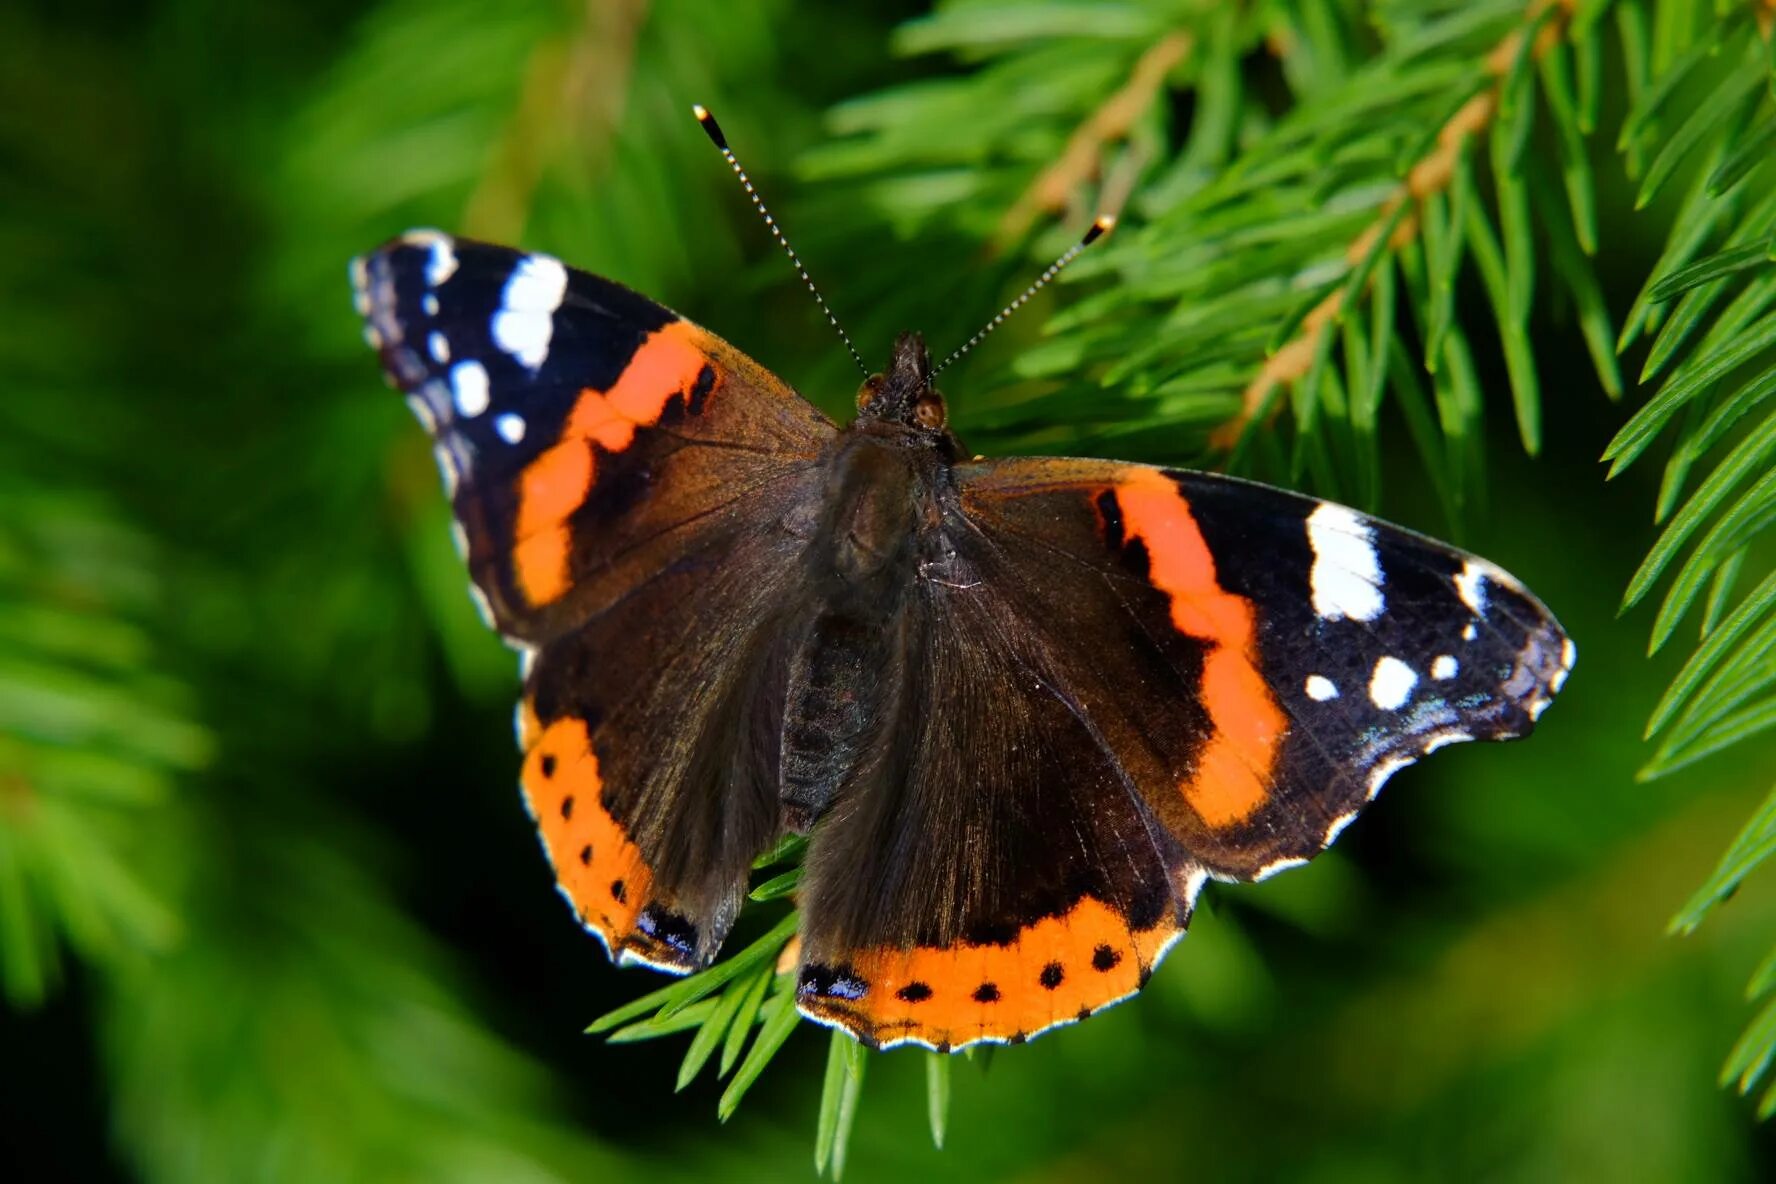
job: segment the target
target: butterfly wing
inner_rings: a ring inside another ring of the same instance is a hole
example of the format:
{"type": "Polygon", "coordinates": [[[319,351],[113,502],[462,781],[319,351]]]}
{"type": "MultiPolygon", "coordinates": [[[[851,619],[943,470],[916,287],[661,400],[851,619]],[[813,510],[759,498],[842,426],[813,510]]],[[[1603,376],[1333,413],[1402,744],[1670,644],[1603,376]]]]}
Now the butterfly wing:
{"type": "Polygon", "coordinates": [[[531,667],[519,716],[523,789],[563,893],[581,920],[619,960],[682,973],[707,965],[716,954],[740,905],[751,863],[781,832],[776,770],[783,679],[771,651],[775,615],[792,592],[784,574],[797,568],[795,551],[783,540],[738,530],[725,542],[717,538],[564,637],[542,647],[531,667]]]}
{"type": "Polygon", "coordinates": [[[688,541],[715,529],[711,519],[752,514],[760,499],[783,501],[783,488],[804,479],[836,430],[820,413],[762,367],[710,333],[626,288],[551,258],[418,230],[353,263],[358,302],[385,369],[431,434],[475,583],[497,628],[513,641],[535,645],[561,635],[677,560],[688,541]]]}
{"type": "Polygon", "coordinates": [[[863,776],[846,786],[813,832],[804,873],[797,1005],[804,1014],[883,1048],[910,1041],[946,1051],[980,1041],[1015,1041],[1134,993],[1188,920],[1194,868],[1184,847],[1153,818],[1129,772],[1062,679],[1065,663],[1048,641],[1032,632],[1016,601],[988,586],[1000,573],[989,565],[960,561],[919,589],[920,604],[906,614],[901,657],[883,676],[904,686],[901,702],[863,776]]]}
{"type": "Polygon", "coordinates": [[[919,738],[901,787],[855,796],[836,810],[811,851],[799,1001],[805,1013],[882,1044],[910,1040],[942,1047],[1024,1037],[1130,994],[1184,926],[1203,879],[1257,880],[1321,851],[1398,768],[1447,743],[1525,735],[1566,678],[1574,649],[1551,615],[1513,578],[1485,561],[1330,504],[1234,479],[1109,462],[1021,459],[960,465],[944,532],[950,555],[921,585],[922,679],[929,709],[897,724],[919,738]],[[870,863],[869,848],[897,853],[870,863]]]}
{"type": "Polygon", "coordinates": [[[682,972],[710,960],[737,906],[751,859],[778,830],[778,809],[749,739],[770,704],[758,695],[770,612],[787,595],[800,545],[795,512],[819,491],[818,459],[835,432],[830,422],[773,376],[720,339],[625,288],[552,259],[426,231],[406,235],[353,264],[358,303],[385,368],[433,437],[478,599],[501,634],[528,656],[526,700],[520,716],[525,792],[563,891],[583,921],[619,957],[682,972]]]}

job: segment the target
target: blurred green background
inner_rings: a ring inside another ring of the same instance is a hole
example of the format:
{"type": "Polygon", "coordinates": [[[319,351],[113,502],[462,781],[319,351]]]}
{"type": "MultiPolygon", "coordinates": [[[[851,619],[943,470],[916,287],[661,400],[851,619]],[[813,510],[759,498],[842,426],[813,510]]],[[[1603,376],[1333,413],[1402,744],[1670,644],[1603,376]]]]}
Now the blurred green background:
{"type": "MultiPolygon", "coordinates": [[[[724,335],[838,415],[856,386],[851,366],[687,112],[708,103],[869,360],[910,327],[942,351],[966,338],[1104,207],[1125,210],[1120,230],[946,379],[954,424],[972,447],[1225,464],[1212,442],[1266,357],[1351,270],[1350,245],[1465,100],[1502,89],[1503,110],[1462,165],[1503,241],[1439,288],[1436,257],[1384,259],[1360,314],[1234,456],[1240,470],[1355,500],[1486,554],[1533,586],[1578,640],[1577,673],[1531,743],[1455,748],[1393,780],[1383,800],[1312,866],[1258,886],[1211,887],[1189,936],[1137,1001],[1027,1046],[955,1064],[947,1147],[930,1145],[923,1052],[872,1056],[846,1167],[847,1180],[958,1179],[1733,1180],[1776,1176],[1776,1137],[1716,1075],[1750,1017],[1743,988],[1776,933],[1776,884],[1764,874],[1680,940],[1664,930],[1776,780],[1768,735],[1651,782],[1642,725],[1697,637],[1645,657],[1651,612],[1615,613],[1652,541],[1662,475],[1648,463],[1607,484],[1596,457],[1651,390],[1614,383],[1584,336],[1602,310],[1615,330],[1698,206],[1699,181],[1771,118],[1767,86],[1710,115],[1713,39],[1756,53],[1758,29],[1695,4],[1201,3],[727,3],[699,0],[12,2],[0,12],[0,1163],[38,1166],[10,1178],[181,1181],[809,1179],[827,1034],[804,1026],[723,1126],[710,1077],[673,1092],[685,1036],[615,1046],[581,1034],[591,1018],[659,984],[646,970],[615,971],[558,901],[515,792],[514,663],[469,606],[425,442],[358,337],[344,261],[413,224],[543,248],[658,297],[724,335]],[[1666,135],[1714,135],[1639,212],[1633,200],[1666,135]],[[1419,367],[1425,305],[1443,289],[1463,366],[1419,367]],[[1621,156],[1615,136],[1666,69],[1703,62],[1621,156]],[[1404,369],[1360,365],[1365,329],[1399,325],[1404,369]],[[1567,39],[1545,59],[1486,56],[1518,29],[1567,39]],[[1569,67],[1597,130],[1578,141],[1557,103],[1569,67]],[[1565,210],[1582,160],[1596,227],[1565,210]]],[[[1769,230],[1769,172],[1752,159],[1739,190],[1683,258],[1769,230]]],[[[1737,562],[1768,568],[1768,531],[1737,562]]]]}

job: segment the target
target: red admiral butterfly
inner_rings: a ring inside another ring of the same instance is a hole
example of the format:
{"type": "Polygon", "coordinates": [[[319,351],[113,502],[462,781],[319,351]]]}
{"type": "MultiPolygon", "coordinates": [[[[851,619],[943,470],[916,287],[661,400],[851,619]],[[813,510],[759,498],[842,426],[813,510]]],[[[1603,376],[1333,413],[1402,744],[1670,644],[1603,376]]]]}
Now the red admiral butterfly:
{"type": "MultiPolygon", "coordinates": [[[[1330,843],[1396,770],[1448,743],[1525,736],[1571,670],[1575,649],[1548,611],[1512,577],[1486,561],[1331,503],[1223,476],[1092,459],[973,458],[950,430],[923,339],[903,333],[885,370],[862,383],[854,422],[842,429],[733,346],[624,287],[542,256],[421,230],[393,241],[352,266],[368,338],[433,439],[478,599],[491,622],[524,656],[522,786],[566,899],[617,960],[683,974],[711,963],[739,909],[754,859],[788,832],[808,833],[796,997],[802,1013],[876,1046],[1017,1041],[1132,995],[1184,930],[1205,880],[1258,880],[1307,860],[1330,843]]],[[[697,114],[736,169],[713,119],[697,114]]]]}

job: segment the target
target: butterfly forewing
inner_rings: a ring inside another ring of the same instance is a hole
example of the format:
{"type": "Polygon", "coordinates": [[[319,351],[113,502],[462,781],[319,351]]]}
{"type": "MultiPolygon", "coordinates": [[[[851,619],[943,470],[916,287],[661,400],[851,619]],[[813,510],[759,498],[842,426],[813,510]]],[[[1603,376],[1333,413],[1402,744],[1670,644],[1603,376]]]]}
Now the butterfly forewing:
{"type": "Polygon", "coordinates": [[[835,430],[814,408],[732,346],[619,285],[567,267],[553,259],[422,230],[387,244],[352,268],[368,335],[433,439],[476,587],[496,626],[527,653],[527,694],[520,716],[525,792],[563,891],[581,918],[618,956],[681,972],[710,960],[733,917],[752,857],[779,832],[773,786],[739,740],[756,732],[752,713],[772,709],[756,692],[768,655],[763,643],[772,610],[788,594],[799,540],[782,526],[818,492],[818,459],[835,430]]]}
{"type": "Polygon", "coordinates": [[[1227,477],[1097,461],[1008,460],[962,467],[957,476],[969,525],[1006,565],[1031,622],[1072,655],[1082,692],[1096,678],[1088,710],[1144,739],[1155,763],[1144,783],[1151,805],[1216,877],[1254,878],[1319,851],[1393,772],[1446,743],[1524,736],[1560,688],[1574,659],[1573,646],[1550,613],[1510,575],[1484,560],[1333,504],[1227,477]],[[1086,614],[1105,632],[1049,627],[1086,614]],[[1168,669],[1178,680],[1163,694],[1168,669]]]}
{"type": "Polygon", "coordinates": [[[562,634],[671,563],[718,516],[764,518],[757,506],[784,498],[783,487],[806,475],[835,430],[811,405],[724,341],[618,284],[565,266],[552,258],[421,230],[393,241],[353,266],[369,337],[430,434],[462,534],[472,577],[500,630],[516,640],[534,643],[562,634]]]}

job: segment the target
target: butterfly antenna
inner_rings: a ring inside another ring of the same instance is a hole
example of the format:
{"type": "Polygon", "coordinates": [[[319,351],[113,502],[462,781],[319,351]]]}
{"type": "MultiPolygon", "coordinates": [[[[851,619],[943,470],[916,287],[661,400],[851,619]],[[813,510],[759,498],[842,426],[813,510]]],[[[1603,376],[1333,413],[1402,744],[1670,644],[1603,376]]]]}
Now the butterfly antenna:
{"type": "Polygon", "coordinates": [[[713,115],[702,105],[694,104],[692,110],[702,128],[730,166],[776,241],[786,254],[802,280],[863,374],[868,377],[870,371],[812,280],[801,261],[757,192],[743,167],[729,147],[724,134],[713,115]]]}
{"type": "Polygon", "coordinates": [[[991,319],[987,324],[931,371],[935,375],[963,356],[1003,323],[1078,256],[1082,251],[1115,226],[1115,215],[1105,214],[1098,217],[1080,240],[1063,253],[1026,289],[991,319]]]}

